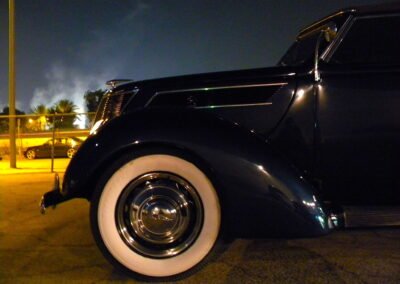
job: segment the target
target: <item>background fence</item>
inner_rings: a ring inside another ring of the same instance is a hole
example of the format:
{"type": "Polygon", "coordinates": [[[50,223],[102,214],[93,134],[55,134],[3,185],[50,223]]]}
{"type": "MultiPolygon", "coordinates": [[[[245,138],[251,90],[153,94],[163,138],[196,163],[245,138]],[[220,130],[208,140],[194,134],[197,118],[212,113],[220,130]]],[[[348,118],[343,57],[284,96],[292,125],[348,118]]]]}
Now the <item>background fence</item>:
{"type": "MultiPolygon", "coordinates": [[[[81,140],[85,140],[89,133],[90,123],[94,116],[94,113],[55,113],[53,114],[33,114],[15,115],[16,123],[16,157],[18,161],[27,159],[26,152],[29,147],[43,145],[47,143],[50,147],[51,154],[50,158],[58,155],[55,150],[56,143],[70,143],[76,138],[81,140]]],[[[3,161],[10,159],[10,148],[9,125],[10,115],[0,115],[0,157],[3,161]]]]}

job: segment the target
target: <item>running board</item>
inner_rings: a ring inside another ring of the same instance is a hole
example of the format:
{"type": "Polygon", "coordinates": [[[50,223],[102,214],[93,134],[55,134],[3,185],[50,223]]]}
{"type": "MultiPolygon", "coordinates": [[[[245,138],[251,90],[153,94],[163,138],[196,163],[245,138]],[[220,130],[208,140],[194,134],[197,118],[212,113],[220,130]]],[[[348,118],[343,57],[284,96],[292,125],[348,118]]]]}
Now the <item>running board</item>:
{"type": "Polygon", "coordinates": [[[344,219],[345,227],[351,228],[354,227],[367,227],[390,226],[400,226],[400,207],[344,207],[344,219]]]}

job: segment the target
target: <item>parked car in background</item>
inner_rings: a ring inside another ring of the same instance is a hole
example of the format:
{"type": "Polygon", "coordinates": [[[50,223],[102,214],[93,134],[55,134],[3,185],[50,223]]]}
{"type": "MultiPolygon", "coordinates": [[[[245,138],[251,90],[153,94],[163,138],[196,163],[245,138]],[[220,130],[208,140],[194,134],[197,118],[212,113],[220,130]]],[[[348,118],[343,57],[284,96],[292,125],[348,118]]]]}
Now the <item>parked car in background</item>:
{"type": "Polygon", "coordinates": [[[314,237],[329,233],[333,228],[400,225],[400,114],[400,42],[398,38],[400,23],[400,3],[387,5],[359,7],[341,10],[304,28],[276,67],[192,75],[136,82],[112,81],[113,87],[105,95],[97,112],[91,134],[70,162],[61,189],[57,182],[54,189],[43,196],[41,210],[73,198],[87,198],[91,203],[91,225],[95,241],[106,258],[116,267],[139,279],[154,281],[176,280],[198,270],[216,250],[222,237],[314,237]]]}
{"type": "MultiPolygon", "coordinates": [[[[54,157],[66,157],[71,158],[73,157],[83,141],[76,137],[67,137],[63,138],[54,138],[54,157]]],[[[53,139],[49,139],[48,141],[41,145],[28,147],[24,152],[24,156],[28,159],[43,158],[48,158],[52,156],[53,139]]]]}

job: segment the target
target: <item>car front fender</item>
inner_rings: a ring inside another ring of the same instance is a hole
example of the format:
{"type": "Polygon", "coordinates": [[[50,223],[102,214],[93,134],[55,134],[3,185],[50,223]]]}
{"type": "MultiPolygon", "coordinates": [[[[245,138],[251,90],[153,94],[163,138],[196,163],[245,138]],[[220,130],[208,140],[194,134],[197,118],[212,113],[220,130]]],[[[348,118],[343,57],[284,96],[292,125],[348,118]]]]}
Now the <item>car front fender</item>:
{"type": "Polygon", "coordinates": [[[62,189],[63,194],[69,198],[78,197],[90,198],[94,188],[104,170],[116,159],[128,152],[146,153],[146,149],[152,153],[170,151],[183,155],[205,172],[216,187],[222,203],[223,215],[227,228],[236,235],[311,236],[324,234],[329,231],[328,218],[313,191],[312,187],[291,164],[280,157],[264,138],[231,122],[223,120],[208,113],[198,111],[166,110],[145,110],[122,116],[111,121],[102,127],[97,134],[88,138],[82,145],[67,168],[62,189]]]}

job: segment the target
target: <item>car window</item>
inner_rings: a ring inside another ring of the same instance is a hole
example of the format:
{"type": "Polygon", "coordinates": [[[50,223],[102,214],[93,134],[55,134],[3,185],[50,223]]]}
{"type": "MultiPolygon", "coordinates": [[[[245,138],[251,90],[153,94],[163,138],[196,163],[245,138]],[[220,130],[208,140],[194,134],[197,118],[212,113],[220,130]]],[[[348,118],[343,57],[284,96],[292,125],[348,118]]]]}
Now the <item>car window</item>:
{"type": "MultiPolygon", "coordinates": [[[[314,57],[317,42],[322,30],[326,30],[328,28],[337,32],[341,29],[347,17],[336,16],[334,20],[324,23],[314,28],[315,29],[300,33],[297,38],[295,42],[284,55],[278,63],[279,66],[297,66],[305,64],[312,61],[314,57]]],[[[327,47],[331,43],[323,40],[320,44],[319,54],[322,54],[327,47]]]]}
{"type": "Polygon", "coordinates": [[[330,61],[331,63],[340,64],[385,65],[396,65],[400,64],[400,42],[398,38],[400,23],[400,16],[387,16],[383,17],[368,17],[355,20],[350,29],[336,51],[333,55],[330,61]]]}
{"type": "Polygon", "coordinates": [[[315,50],[316,43],[319,35],[319,33],[314,33],[313,35],[305,38],[305,39],[297,41],[291,46],[289,50],[282,59],[279,64],[284,66],[288,65],[293,66],[303,65],[306,61],[311,59],[314,54],[315,50]]]}

